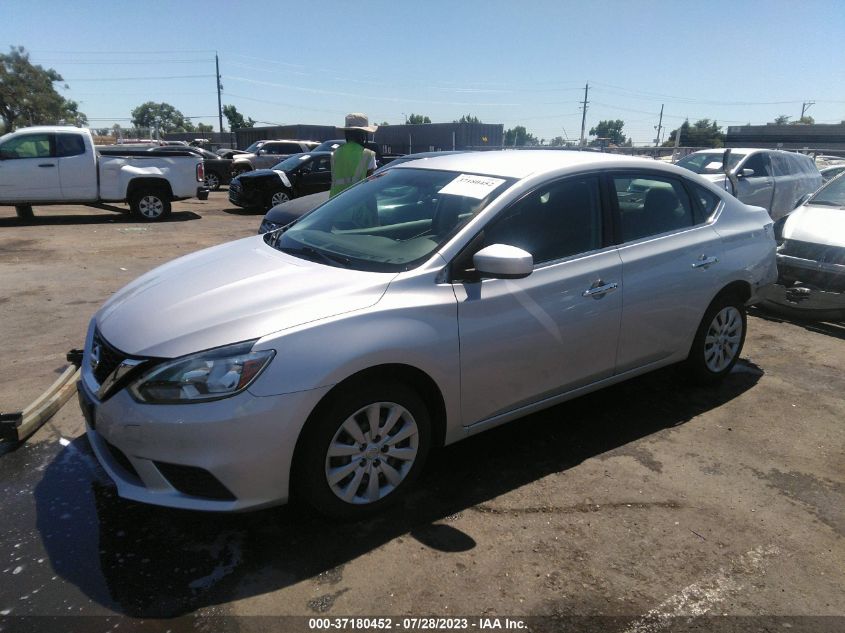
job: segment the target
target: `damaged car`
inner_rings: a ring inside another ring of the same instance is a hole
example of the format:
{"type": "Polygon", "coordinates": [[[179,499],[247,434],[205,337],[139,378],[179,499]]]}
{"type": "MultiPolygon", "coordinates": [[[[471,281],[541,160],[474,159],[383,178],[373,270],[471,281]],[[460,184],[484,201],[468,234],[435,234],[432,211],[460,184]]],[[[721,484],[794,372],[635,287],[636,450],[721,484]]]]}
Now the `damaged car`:
{"type": "Polygon", "coordinates": [[[774,228],[777,246],[778,282],[761,293],[765,300],[760,305],[785,315],[822,320],[845,320],[845,175],[832,180],[796,209],[776,222],[774,228]]]}

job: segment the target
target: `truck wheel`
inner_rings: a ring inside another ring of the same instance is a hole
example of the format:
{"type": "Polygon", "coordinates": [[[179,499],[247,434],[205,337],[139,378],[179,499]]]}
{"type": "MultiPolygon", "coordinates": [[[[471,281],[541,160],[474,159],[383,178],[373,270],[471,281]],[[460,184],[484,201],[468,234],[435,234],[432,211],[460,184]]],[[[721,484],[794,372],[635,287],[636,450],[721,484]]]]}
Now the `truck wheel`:
{"type": "Polygon", "coordinates": [[[34,214],[33,209],[31,205],[17,205],[15,206],[17,217],[23,219],[30,219],[34,218],[34,214]]]}
{"type": "Polygon", "coordinates": [[[280,191],[274,192],[268,196],[267,200],[265,203],[265,208],[269,210],[278,205],[288,201],[291,199],[290,192],[286,190],[282,190],[280,191]]]}
{"type": "Polygon", "coordinates": [[[171,214],[171,204],[169,199],[158,189],[140,190],[130,197],[130,208],[132,213],[142,221],[155,221],[163,219],[171,214]]]}
{"type": "Polygon", "coordinates": [[[205,184],[207,188],[213,191],[219,190],[220,186],[220,178],[218,174],[214,171],[210,171],[206,173],[205,184]]]}

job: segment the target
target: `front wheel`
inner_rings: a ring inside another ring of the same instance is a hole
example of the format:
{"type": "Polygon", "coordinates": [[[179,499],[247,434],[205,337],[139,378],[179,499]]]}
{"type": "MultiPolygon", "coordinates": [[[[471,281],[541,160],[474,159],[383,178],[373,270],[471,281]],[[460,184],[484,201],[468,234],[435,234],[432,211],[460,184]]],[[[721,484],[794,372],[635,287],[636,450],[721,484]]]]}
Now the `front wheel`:
{"type": "Polygon", "coordinates": [[[152,190],[141,190],[134,194],[130,199],[130,208],[132,213],[140,219],[144,221],[155,221],[160,220],[168,216],[171,212],[171,204],[169,199],[160,190],[154,189],[152,190]]]}
{"type": "Polygon", "coordinates": [[[704,315],[685,363],[688,373],[694,381],[705,384],[714,384],[722,380],[731,370],[738,360],[745,341],[747,325],[746,309],[743,300],[733,295],[724,295],[715,299],[704,315]]]}
{"type": "Polygon", "coordinates": [[[373,384],[344,390],[318,411],[306,427],[298,453],[295,477],[298,490],[312,506],[325,515],[341,518],[363,518],[397,501],[418,476],[430,448],[431,435],[428,409],[416,392],[401,384],[373,384]]]}
{"type": "Polygon", "coordinates": [[[285,190],[281,190],[273,193],[269,195],[265,205],[268,210],[291,199],[290,193],[285,190]]]}

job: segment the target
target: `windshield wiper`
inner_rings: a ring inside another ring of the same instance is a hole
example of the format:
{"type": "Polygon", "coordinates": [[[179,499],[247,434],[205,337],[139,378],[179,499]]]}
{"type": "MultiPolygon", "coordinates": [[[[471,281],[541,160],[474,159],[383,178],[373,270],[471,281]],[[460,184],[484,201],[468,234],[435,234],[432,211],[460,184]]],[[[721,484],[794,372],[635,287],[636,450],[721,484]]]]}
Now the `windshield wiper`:
{"type": "Polygon", "coordinates": [[[312,260],[316,259],[330,265],[340,264],[345,267],[350,267],[351,260],[343,256],[324,252],[309,246],[304,246],[299,248],[287,247],[280,248],[281,251],[290,254],[304,256],[312,260]]]}
{"type": "Polygon", "coordinates": [[[810,200],[805,204],[812,205],[818,205],[831,206],[841,208],[844,206],[840,203],[831,201],[823,200],[810,200]]]}

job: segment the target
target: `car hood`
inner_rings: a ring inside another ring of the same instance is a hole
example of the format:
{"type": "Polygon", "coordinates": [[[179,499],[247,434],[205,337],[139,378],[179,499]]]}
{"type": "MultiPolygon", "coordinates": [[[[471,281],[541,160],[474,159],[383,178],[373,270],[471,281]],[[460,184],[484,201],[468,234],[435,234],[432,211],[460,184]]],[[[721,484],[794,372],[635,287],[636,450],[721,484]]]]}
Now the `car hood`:
{"type": "Polygon", "coordinates": [[[239,181],[244,181],[259,178],[265,178],[269,177],[278,178],[278,172],[270,169],[257,169],[241,174],[237,177],[239,181]]]}
{"type": "Polygon", "coordinates": [[[396,274],[355,271],[326,265],[279,252],[265,243],[262,236],[254,236],[217,246],[180,258],[146,273],[116,293],[95,315],[96,323],[103,337],[112,345],[127,354],[171,358],[241,341],[253,339],[309,322],[369,307],[378,302],[396,274]]]}
{"type": "Polygon", "coordinates": [[[807,204],[802,206],[790,213],[783,229],[783,238],[790,240],[794,240],[824,245],[845,247],[845,209],[828,206],[807,204]]]}

